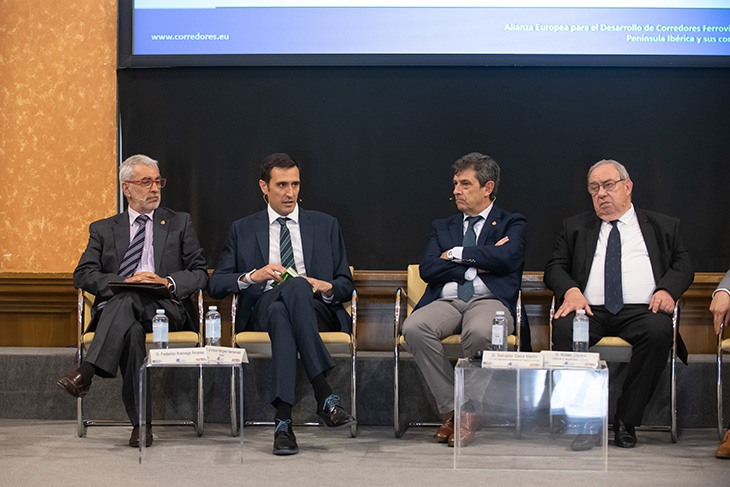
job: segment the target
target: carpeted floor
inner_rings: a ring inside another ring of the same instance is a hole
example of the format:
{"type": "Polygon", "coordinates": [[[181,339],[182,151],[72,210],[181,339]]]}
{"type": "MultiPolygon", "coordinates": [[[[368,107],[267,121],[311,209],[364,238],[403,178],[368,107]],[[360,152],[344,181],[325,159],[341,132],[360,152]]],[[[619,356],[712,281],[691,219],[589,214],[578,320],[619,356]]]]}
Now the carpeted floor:
{"type": "Polygon", "coordinates": [[[276,457],[271,454],[272,429],[267,427],[246,427],[242,465],[238,438],[232,438],[227,424],[205,424],[205,434],[199,438],[191,427],[156,427],[154,445],[145,451],[143,461],[139,464],[138,450],[126,446],[131,427],[90,427],[85,438],[78,438],[73,421],[25,420],[0,419],[0,486],[93,486],[108,487],[133,485],[182,486],[207,485],[287,485],[324,487],[333,485],[368,486],[496,485],[500,487],[545,485],[606,487],[627,486],[718,486],[730,484],[730,460],[716,460],[713,454],[718,443],[715,429],[686,429],[677,444],[672,444],[667,433],[639,431],[639,445],[630,451],[608,445],[608,472],[535,471],[528,468],[507,470],[454,470],[454,450],[432,441],[433,428],[410,428],[401,439],[394,438],[391,427],[361,427],[358,438],[351,438],[348,430],[331,432],[318,428],[297,428],[296,432],[301,453],[290,457],[276,457]]]}

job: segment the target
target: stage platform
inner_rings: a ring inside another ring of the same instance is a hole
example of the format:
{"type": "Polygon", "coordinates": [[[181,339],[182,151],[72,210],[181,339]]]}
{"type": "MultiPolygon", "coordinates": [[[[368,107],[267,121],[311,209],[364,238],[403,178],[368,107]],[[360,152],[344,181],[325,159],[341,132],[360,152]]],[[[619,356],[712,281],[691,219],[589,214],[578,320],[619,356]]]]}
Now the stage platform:
{"type": "MultiPolygon", "coordinates": [[[[75,349],[0,347],[0,369],[4,372],[0,384],[0,418],[17,419],[71,420],[76,418],[76,401],[55,385],[55,381],[63,374],[74,367],[75,349]]],[[[359,425],[393,426],[393,354],[386,352],[360,352],[357,361],[357,413],[359,425]]],[[[679,428],[712,428],[716,427],[715,372],[715,357],[710,355],[691,355],[689,365],[677,364],[679,428]]],[[[195,418],[197,380],[195,369],[175,370],[153,370],[153,420],[195,418]]],[[[421,374],[408,354],[402,354],[401,371],[401,416],[404,421],[438,421],[439,416],[421,374]]],[[[272,420],[274,411],[269,394],[270,360],[253,358],[244,368],[244,414],[246,420],[272,420]]],[[[121,400],[121,378],[103,379],[96,377],[85,403],[85,418],[126,420],[121,400]]],[[[230,376],[228,370],[204,370],[204,405],[206,423],[229,423],[230,376]]],[[[668,424],[669,370],[667,366],[664,379],[645,413],[644,425],[668,424]]],[[[297,392],[298,402],[294,410],[294,421],[315,420],[315,401],[302,367],[298,371],[297,392]]],[[[330,379],[333,390],[341,395],[344,407],[349,407],[350,380],[348,359],[338,357],[330,379]]],[[[622,364],[610,364],[610,421],[624,375],[621,371],[622,364]]],[[[726,384],[724,397],[726,424],[730,419],[730,364],[726,363],[723,375],[726,384]]]]}

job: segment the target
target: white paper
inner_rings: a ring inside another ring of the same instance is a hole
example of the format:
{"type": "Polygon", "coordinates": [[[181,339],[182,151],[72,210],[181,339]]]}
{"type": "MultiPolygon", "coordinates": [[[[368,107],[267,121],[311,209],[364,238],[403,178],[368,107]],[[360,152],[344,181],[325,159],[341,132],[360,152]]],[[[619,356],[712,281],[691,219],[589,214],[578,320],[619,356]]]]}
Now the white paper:
{"type": "Polygon", "coordinates": [[[541,353],[529,352],[508,352],[492,351],[484,350],[482,357],[482,368],[541,368],[543,364],[541,353]]]}
{"type": "Polygon", "coordinates": [[[600,353],[588,352],[549,351],[542,351],[543,359],[543,363],[545,367],[587,368],[599,368],[600,353]]]}

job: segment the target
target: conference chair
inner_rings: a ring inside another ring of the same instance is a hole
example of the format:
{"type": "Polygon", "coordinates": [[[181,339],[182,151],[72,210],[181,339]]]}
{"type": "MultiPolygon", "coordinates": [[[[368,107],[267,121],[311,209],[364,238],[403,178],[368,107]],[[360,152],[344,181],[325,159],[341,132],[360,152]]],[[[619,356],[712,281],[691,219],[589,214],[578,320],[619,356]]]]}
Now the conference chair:
{"type": "MultiPolygon", "coordinates": [[[[78,288],[77,312],[78,316],[77,359],[79,364],[83,363],[84,356],[92,342],[95,333],[86,331],[91,321],[91,309],[94,299],[93,295],[78,288]]],[[[201,289],[189,297],[195,304],[198,311],[198,332],[186,331],[169,332],[168,348],[182,348],[203,346],[203,294],[201,289]]],[[[167,421],[153,424],[167,426],[171,425],[180,426],[194,426],[198,436],[202,435],[204,414],[203,405],[203,385],[202,368],[199,368],[198,379],[197,409],[196,420],[167,421]]],[[[77,431],[79,437],[83,437],[88,426],[129,426],[129,421],[122,421],[91,419],[83,419],[83,398],[77,398],[77,431]]],[[[153,342],[151,333],[146,333],[146,346],[148,351],[153,342]]]]}
{"type": "MultiPolygon", "coordinates": [[[[672,317],[673,336],[670,354],[670,424],[665,426],[643,426],[638,429],[653,431],[669,431],[673,443],[677,442],[680,431],[678,427],[677,418],[676,369],[678,332],[680,309],[678,301],[675,305],[672,317]]],[[[591,347],[589,351],[599,353],[601,359],[610,362],[628,363],[631,357],[632,347],[628,342],[617,336],[605,336],[601,340],[591,347]]],[[[553,350],[553,321],[556,308],[555,298],[553,295],[549,315],[549,338],[550,350],[553,350]]]]}
{"type": "MultiPolygon", "coordinates": [[[[356,381],[357,333],[357,291],[353,290],[351,302],[342,303],[352,320],[352,334],[344,332],[320,332],[320,337],[330,354],[334,356],[344,356],[350,358],[350,380],[351,414],[353,418],[357,419],[357,385],[356,381]]],[[[248,331],[236,332],[236,317],[238,302],[238,295],[234,294],[232,301],[231,311],[232,321],[231,330],[232,334],[231,341],[234,347],[244,348],[248,357],[271,358],[271,344],[268,332],[248,331]]],[[[232,436],[238,432],[237,425],[235,385],[233,371],[231,377],[231,408],[230,412],[232,429],[232,436]]],[[[245,421],[245,425],[273,425],[273,421],[264,421],[252,420],[245,421]]],[[[351,437],[357,437],[357,421],[350,428],[351,437]]],[[[319,422],[304,422],[298,426],[319,426],[319,422]]],[[[352,266],[349,271],[354,275],[352,266]]]]}
{"type": "MultiPolygon", "coordinates": [[[[394,319],[394,433],[396,438],[400,438],[407,428],[413,426],[440,426],[442,423],[426,422],[405,422],[405,426],[401,427],[399,391],[399,380],[400,354],[406,343],[404,338],[400,333],[401,317],[403,305],[405,302],[406,317],[410,315],[428,286],[420,277],[418,264],[410,264],[407,270],[407,283],[406,290],[398,289],[396,293],[394,319]]],[[[464,354],[461,344],[461,334],[454,334],[443,339],[442,343],[446,357],[453,359],[463,358],[464,354]]],[[[522,314],[521,291],[519,292],[515,320],[515,333],[508,336],[508,347],[520,352],[520,331],[522,320],[522,314]]]]}
{"type": "Polygon", "coordinates": [[[721,323],[720,331],[718,335],[717,348],[717,354],[716,358],[717,364],[717,423],[718,435],[721,441],[723,439],[726,428],[723,418],[722,373],[723,356],[724,352],[730,353],[730,338],[724,338],[724,333],[725,325],[721,323]]]}

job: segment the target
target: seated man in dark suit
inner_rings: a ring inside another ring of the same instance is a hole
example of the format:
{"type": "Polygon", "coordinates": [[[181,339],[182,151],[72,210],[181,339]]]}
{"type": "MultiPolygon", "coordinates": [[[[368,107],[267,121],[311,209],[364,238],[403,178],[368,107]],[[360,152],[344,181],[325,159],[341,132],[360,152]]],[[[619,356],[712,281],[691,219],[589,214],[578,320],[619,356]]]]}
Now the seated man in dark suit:
{"type": "MultiPolygon", "coordinates": [[[[641,424],[645,407],[652,396],[666,363],[672,343],[672,314],[675,302],[691,284],[694,276],[688,252],[681,242],[678,220],[661,214],[635,208],[631,201],[633,183],[623,165],[613,160],[602,160],[592,166],[588,173],[588,190],[593,200],[594,210],[566,219],[552,257],[545,268],[544,282],[554,293],[560,304],[554,316],[553,343],[556,350],[572,350],[572,321],[576,310],[583,309],[589,317],[590,345],[594,345],[604,336],[619,336],[632,345],[632,355],[613,425],[616,446],[630,448],[636,445],[635,427],[641,424]]],[[[679,338],[678,355],[686,364],[687,350],[679,338]]],[[[584,441],[595,441],[588,434],[584,441]]],[[[580,445],[573,445],[574,449],[585,449],[580,445]]]]}
{"type": "MultiPolygon", "coordinates": [[[[57,383],[74,397],[83,397],[89,390],[93,376],[114,377],[119,367],[124,378],[122,397],[133,428],[129,443],[133,447],[139,446],[138,372],[146,356],[145,333],[152,333],[151,322],[157,309],[164,309],[169,321],[170,331],[186,330],[197,331],[197,314],[188,298],[193,292],[205,287],[208,279],[207,265],[189,215],[158,206],[166,179],[160,177],[157,161],[143,155],[130,156],[120,165],[119,176],[129,207],[126,212],[90,224],[89,242],[73,274],[74,286],[95,295],[91,321],[87,331],[95,331],[94,339],[80,367],[61,378],[57,383]],[[160,299],[142,292],[125,292],[113,295],[108,283],[121,281],[136,283],[154,283],[167,285],[175,299],[160,299]]],[[[148,447],[152,442],[152,430],[147,426],[145,441],[148,447]]]]}
{"type": "MultiPolygon", "coordinates": [[[[728,271],[721,282],[713,293],[713,297],[711,303],[710,310],[713,314],[714,328],[718,335],[723,324],[726,328],[730,323],[730,271],[728,271]]],[[[730,459],[730,424],[721,442],[716,451],[716,458],[730,459]]]]}
{"type": "Polygon", "coordinates": [[[233,223],[219,263],[211,278],[208,291],[211,297],[221,299],[232,293],[239,293],[237,323],[244,329],[268,332],[272,343],[272,404],[276,409],[273,453],[279,455],[295,454],[299,450],[291,424],[291,415],[294,402],[297,356],[298,352],[313,388],[317,404],[317,414],[324,425],[331,429],[353,424],[355,419],[339,405],[339,397],[333,393],[325,377],[335,364],[319,336],[320,331],[351,331],[350,319],[341,303],[350,301],[354,286],[346,256],[344,243],[337,221],[332,217],[319,212],[301,209],[297,204],[300,185],[299,164],[286,154],[277,153],[269,156],[262,163],[259,186],[268,204],[268,208],[233,223]],[[294,269],[299,276],[281,281],[288,267],[294,269]]]}
{"type": "MultiPolygon", "coordinates": [[[[475,152],[465,155],[453,164],[453,194],[459,213],[448,218],[433,221],[429,242],[419,267],[420,276],[429,285],[413,312],[403,323],[401,331],[436,401],[438,410],[446,418],[434,437],[439,442],[454,446],[454,370],[444,353],[441,339],[460,332],[465,355],[470,356],[489,348],[491,344],[492,321],[497,311],[503,311],[510,329],[514,331],[514,318],[524,265],[526,221],[522,215],[509,213],[494,205],[500,180],[500,168],[492,158],[475,152]]],[[[479,425],[480,411],[464,411],[461,420],[461,444],[470,444],[479,425]]]]}

